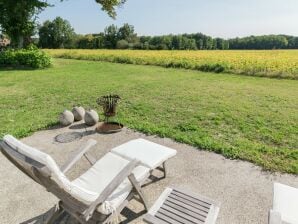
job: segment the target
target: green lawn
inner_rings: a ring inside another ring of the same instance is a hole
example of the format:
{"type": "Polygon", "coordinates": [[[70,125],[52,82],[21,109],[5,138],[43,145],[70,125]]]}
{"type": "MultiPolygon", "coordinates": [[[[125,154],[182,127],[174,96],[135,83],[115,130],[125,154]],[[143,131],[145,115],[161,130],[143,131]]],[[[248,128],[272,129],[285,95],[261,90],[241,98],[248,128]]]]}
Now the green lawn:
{"type": "Polygon", "coordinates": [[[206,73],[188,70],[176,69],[168,69],[160,67],[117,64],[113,63],[55,59],[53,68],[42,70],[0,70],[0,136],[9,133],[18,137],[22,137],[56,123],[59,112],[76,104],[99,109],[96,103],[96,98],[104,94],[116,93],[122,96],[123,100],[119,108],[120,112],[119,120],[129,127],[143,132],[167,137],[208,150],[220,153],[230,158],[238,158],[254,162],[266,169],[298,174],[298,81],[292,80],[281,80],[233,75],[206,73]]]}

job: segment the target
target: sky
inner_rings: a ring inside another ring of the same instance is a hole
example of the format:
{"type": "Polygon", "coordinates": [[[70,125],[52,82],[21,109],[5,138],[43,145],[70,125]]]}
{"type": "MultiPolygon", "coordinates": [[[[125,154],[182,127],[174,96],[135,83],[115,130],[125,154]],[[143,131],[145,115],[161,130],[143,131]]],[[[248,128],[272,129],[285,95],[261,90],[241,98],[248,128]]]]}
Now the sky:
{"type": "Polygon", "coordinates": [[[229,38],[253,35],[278,34],[285,34],[298,36],[298,0],[128,0],[123,7],[117,9],[117,18],[114,20],[108,17],[106,13],[101,10],[100,5],[96,4],[94,0],[65,0],[62,3],[58,0],[50,0],[48,1],[56,6],[48,8],[39,15],[40,24],[46,20],[51,20],[58,16],[68,20],[74,28],[76,33],[85,34],[102,32],[106,26],[113,24],[121,26],[125,23],[129,23],[135,27],[135,31],[140,35],[157,35],[170,34],[193,33],[200,32],[215,37],[229,38]]]}

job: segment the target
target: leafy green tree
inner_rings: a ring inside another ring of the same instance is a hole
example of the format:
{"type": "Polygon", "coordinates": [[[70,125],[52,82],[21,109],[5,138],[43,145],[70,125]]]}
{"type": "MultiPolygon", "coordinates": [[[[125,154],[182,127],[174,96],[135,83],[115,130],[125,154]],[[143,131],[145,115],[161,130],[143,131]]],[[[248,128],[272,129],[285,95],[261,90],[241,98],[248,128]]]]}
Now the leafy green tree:
{"type": "MultiPolygon", "coordinates": [[[[121,27],[119,28],[118,33],[118,40],[125,40],[128,44],[128,48],[133,49],[140,49],[141,47],[140,39],[134,31],[134,26],[130,25],[126,23],[121,27]]],[[[124,44],[124,42],[120,42],[123,44],[124,44]]]]}
{"type": "Polygon", "coordinates": [[[185,50],[195,50],[197,49],[195,40],[187,37],[185,36],[183,36],[182,39],[182,47],[181,45],[180,49],[185,50]]]}
{"type": "Polygon", "coordinates": [[[197,46],[197,49],[202,50],[203,50],[203,44],[204,44],[202,39],[200,39],[196,42],[197,46]]]}
{"type": "Polygon", "coordinates": [[[217,38],[215,39],[216,41],[216,47],[215,49],[223,50],[227,50],[229,47],[228,41],[221,38],[217,38]]]}
{"type": "Polygon", "coordinates": [[[113,25],[109,25],[111,26],[106,27],[104,31],[105,40],[105,44],[106,48],[108,48],[112,49],[116,48],[117,41],[119,40],[118,37],[118,30],[117,26],[113,25]]]}
{"type": "Polygon", "coordinates": [[[205,37],[204,40],[203,39],[205,49],[209,50],[213,49],[213,39],[210,37],[205,37]]]}
{"type": "Polygon", "coordinates": [[[94,0],[102,6],[102,10],[107,12],[110,17],[115,18],[117,14],[116,15],[115,7],[123,5],[126,1],[127,0],[94,0]]]}
{"type": "Polygon", "coordinates": [[[150,49],[150,45],[148,41],[144,41],[146,42],[141,42],[141,49],[148,50],[150,49]]]}
{"type": "Polygon", "coordinates": [[[165,35],[167,36],[163,36],[161,39],[163,45],[164,44],[166,47],[166,49],[173,49],[172,42],[172,40],[173,36],[171,35],[165,35]]]}
{"type": "MultiPolygon", "coordinates": [[[[33,35],[36,24],[36,18],[39,13],[46,8],[50,6],[47,0],[0,0],[0,28],[2,32],[7,34],[11,38],[13,46],[17,47],[22,48],[24,44],[24,39],[28,39],[33,35]]],[[[119,6],[125,3],[126,0],[94,0],[102,6],[102,10],[107,12],[110,17],[115,18],[116,14],[115,7],[119,6]]]]}
{"type": "Polygon", "coordinates": [[[126,23],[121,27],[119,28],[118,33],[118,38],[121,40],[128,40],[132,37],[137,35],[134,32],[134,28],[133,26],[126,23]]]}
{"type": "Polygon", "coordinates": [[[212,49],[216,50],[217,48],[218,50],[218,46],[219,47],[217,38],[215,38],[214,40],[213,38],[212,45],[212,49]]]}
{"type": "Polygon", "coordinates": [[[201,50],[206,49],[204,45],[204,40],[207,36],[201,33],[197,33],[192,35],[187,35],[190,36],[188,37],[194,39],[196,42],[197,49],[201,50]]]}
{"type": "Polygon", "coordinates": [[[92,36],[94,35],[89,34],[89,35],[80,36],[77,41],[77,45],[76,43],[77,48],[84,49],[93,49],[98,48],[97,45],[98,47],[97,37],[92,36]]]}
{"type": "Polygon", "coordinates": [[[72,45],[74,41],[75,35],[74,29],[73,29],[68,21],[61,18],[62,17],[58,17],[53,20],[54,21],[48,21],[50,20],[45,21],[41,27],[39,27],[39,45],[43,48],[71,48],[72,45]]]}
{"type": "Polygon", "coordinates": [[[229,45],[229,41],[228,40],[224,40],[222,44],[222,50],[228,50],[230,48],[229,45]]]}
{"type": "Polygon", "coordinates": [[[286,38],[288,39],[288,48],[291,49],[298,49],[298,37],[287,36],[286,38]]]}
{"type": "Polygon", "coordinates": [[[0,23],[1,31],[5,33],[10,37],[11,41],[11,45],[15,47],[22,48],[24,45],[24,39],[28,39],[34,32],[36,19],[36,15],[44,9],[49,6],[46,0],[43,1],[39,0],[20,0],[16,1],[8,0],[0,0],[0,23]]]}
{"type": "Polygon", "coordinates": [[[103,33],[102,33],[99,35],[95,36],[94,42],[95,40],[94,48],[96,48],[100,49],[104,48],[104,41],[105,41],[103,33]]]}
{"type": "Polygon", "coordinates": [[[172,43],[173,49],[180,50],[182,49],[182,36],[180,35],[175,35],[172,40],[172,43]]]}

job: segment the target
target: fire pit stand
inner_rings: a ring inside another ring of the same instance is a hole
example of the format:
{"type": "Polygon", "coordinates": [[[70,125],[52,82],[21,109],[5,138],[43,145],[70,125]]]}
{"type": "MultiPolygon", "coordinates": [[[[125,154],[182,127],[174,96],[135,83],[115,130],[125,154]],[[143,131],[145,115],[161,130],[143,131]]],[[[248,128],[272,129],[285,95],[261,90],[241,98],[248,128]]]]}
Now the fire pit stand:
{"type": "Polygon", "coordinates": [[[116,109],[121,99],[118,95],[110,95],[112,94],[104,96],[103,96],[97,99],[97,104],[101,106],[103,109],[104,115],[105,117],[104,122],[99,123],[97,127],[96,126],[96,131],[100,133],[113,133],[121,131],[123,127],[123,125],[118,122],[114,121],[110,121],[111,118],[116,116],[116,109]]]}

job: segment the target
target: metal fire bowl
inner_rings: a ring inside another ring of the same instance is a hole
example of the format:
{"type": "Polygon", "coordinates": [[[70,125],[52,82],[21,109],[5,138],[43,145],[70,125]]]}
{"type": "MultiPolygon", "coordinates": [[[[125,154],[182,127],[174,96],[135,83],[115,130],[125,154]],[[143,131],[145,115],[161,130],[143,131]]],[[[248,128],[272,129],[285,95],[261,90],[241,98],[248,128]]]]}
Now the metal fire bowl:
{"type": "Polygon", "coordinates": [[[116,122],[102,122],[101,124],[100,122],[96,128],[96,131],[99,133],[108,134],[120,132],[123,128],[124,127],[123,124],[116,122]],[[106,126],[110,126],[108,125],[116,127],[114,128],[110,129],[103,127],[106,126]]]}

